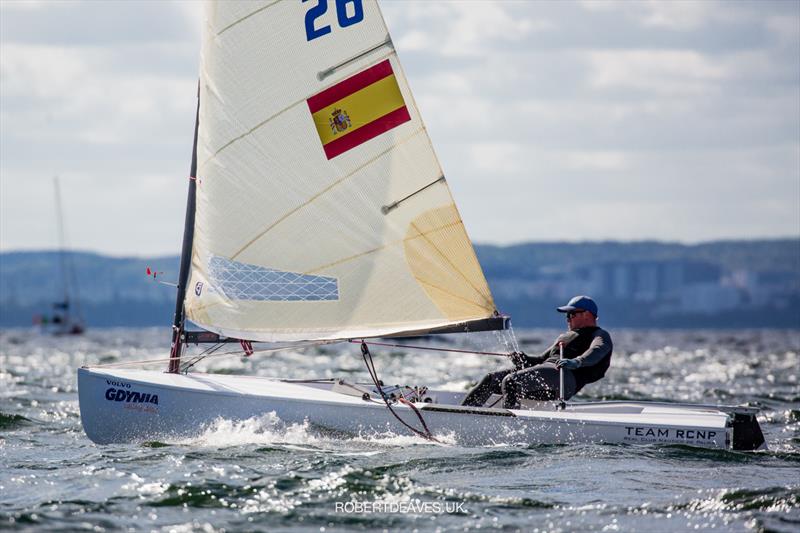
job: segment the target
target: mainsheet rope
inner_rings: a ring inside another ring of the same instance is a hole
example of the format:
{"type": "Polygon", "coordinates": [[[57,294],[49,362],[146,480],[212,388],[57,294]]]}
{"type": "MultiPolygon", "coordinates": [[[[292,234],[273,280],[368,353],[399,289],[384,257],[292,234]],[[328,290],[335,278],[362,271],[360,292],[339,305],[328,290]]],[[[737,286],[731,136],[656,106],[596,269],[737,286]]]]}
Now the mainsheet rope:
{"type": "Polygon", "coordinates": [[[417,417],[422,425],[423,430],[414,427],[403,420],[394,410],[384,392],[382,383],[378,377],[371,354],[368,347],[367,343],[362,341],[361,343],[361,350],[365,365],[375,385],[376,389],[379,393],[389,411],[400,423],[415,434],[430,441],[440,443],[432,434],[418,409],[401,395],[398,401],[408,406],[417,417]]]}
{"type": "MultiPolygon", "coordinates": [[[[275,348],[266,348],[257,350],[253,350],[253,353],[272,353],[300,348],[304,348],[334,343],[342,341],[316,341],[306,343],[283,346],[275,348]]],[[[144,364],[151,364],[168,362],[173,358],[167,357],[165,358],[139,360],[122,362],[91,365],[94,368],[105,368],[130,366],[144,364]]],[[[235,356],[240,356],[244,353],[241,349],[233,351],[218,353],[205,353],[214,350],[210,349],[194,357],[210,358],[214,357],[235,356]]],[[[192,364],[196,364],[199,360],[192,362],[192,364]]]]}
{"type": "Polygon", "coordinates": [[[480,355],[501,356],[508,357],[511,355],[507,352],[493,352],[470,350],[447,348],[438,348],[426,346],[375,342],[367,342],[360,340],[351,340],[347,341],[356,344],[365,344],[375,346],[393,347],[413,349],[432,351],[447,352],[463,353],[480,355]]]}
{"type": "MultiPolygon", "coordinates": [[[[470,354],[508,357],[510,353],[481,351],[450,348],[439,348],[427,346],[390,343],[370,342],[348,339],[347,342],[358,344],[364,344],[376,346],[392,347],[414,349],[428,351],[465,353],[470,354]]],[[[325,340],[272,348],[254,349],[252,353],[275,353],[281,351],[344,342],[341,340],[325,340]]],[[[114,363],[96,364],[91,366],[97,368],[106,368],[132,366],[143,364],[151,364],[168,362],[173,358],[168,357],[164,358],[139,360],[114,363]]],[[[194,357],[208,358],[241,355],[244,350],[239,350],[217,353],[207,353],[209,350],[194,357]]],[[[194,362],[195,365],[199,360],[194,362]]]]}

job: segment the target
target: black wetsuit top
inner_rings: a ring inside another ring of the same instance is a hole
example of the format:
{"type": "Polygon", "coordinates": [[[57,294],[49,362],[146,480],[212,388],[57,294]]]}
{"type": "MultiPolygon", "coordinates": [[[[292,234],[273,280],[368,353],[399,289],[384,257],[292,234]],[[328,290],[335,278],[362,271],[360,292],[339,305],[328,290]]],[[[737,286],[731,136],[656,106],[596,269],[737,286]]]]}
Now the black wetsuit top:
{"type": "Polygon", "coordinates": [[[559,359],[559,343],[564,342],[564,359],[574,359],[580,361],[580,366],[572,371],[576,381],[578,391],[585,385],[602,379],[609,367],[613,348],[612,340],[608,332],[599,327],[591,326],[565,332],[560,335],[553,344],[537,357],[524,355],[525,360],[523,366],[526,368],[547,362],[554,363],[559,359]]]}

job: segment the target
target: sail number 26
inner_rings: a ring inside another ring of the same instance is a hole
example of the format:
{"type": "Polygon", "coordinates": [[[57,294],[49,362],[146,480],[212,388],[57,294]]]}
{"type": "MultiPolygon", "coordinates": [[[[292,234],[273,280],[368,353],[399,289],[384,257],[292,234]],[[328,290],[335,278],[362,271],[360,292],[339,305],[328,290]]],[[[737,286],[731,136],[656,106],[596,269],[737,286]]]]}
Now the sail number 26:
{"type": "MultiPolygon", "coordinates": [[[[362,21],[364,17],[362,0],[335,0],[337,20],[339,27],[344,28],[362,21]]],[[[316,5],[307,11],[305,17],[305,25],[307,40],[308,42],[331,32],[331,25],[326,25],[315,28],[315,20],[327,13],[329,0],[310,0],[311,2],[316,2],[316,5]]],[[[302,0],[303,4],[309,0],[302,0]]]]}

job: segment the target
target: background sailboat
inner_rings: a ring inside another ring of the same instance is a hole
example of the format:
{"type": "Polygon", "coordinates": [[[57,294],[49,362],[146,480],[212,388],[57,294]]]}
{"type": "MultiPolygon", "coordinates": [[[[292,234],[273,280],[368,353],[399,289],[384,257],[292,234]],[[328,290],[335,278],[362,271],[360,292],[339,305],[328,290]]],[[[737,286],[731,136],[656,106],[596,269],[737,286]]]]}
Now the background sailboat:
{"type": "Polygon", "coordinates": [[[58,255],[60,287],[61,298],[52,304],[51,314],[41,315],[34,318],[35,322],[41,325],[47,332],[58,335],[73,335],[82,334],[85,330],[85,323],[80,306],[79,289],[73,258],[69,250],[65,225],[59,178],[55,175],[54,180],[56,225],[58,235],[58,255]]]}

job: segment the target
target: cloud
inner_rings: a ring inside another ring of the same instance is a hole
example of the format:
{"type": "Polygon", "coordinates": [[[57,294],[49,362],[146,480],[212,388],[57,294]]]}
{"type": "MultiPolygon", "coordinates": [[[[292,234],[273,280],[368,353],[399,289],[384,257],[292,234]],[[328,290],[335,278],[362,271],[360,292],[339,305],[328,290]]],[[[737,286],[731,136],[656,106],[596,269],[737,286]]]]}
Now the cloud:
{"type": "Polygon", "coordinates": [[[588,151],[584,152],[576,152],[568,153],[565,159],[565,168],[583,171],[617,171],[626,169],[628,166],[628,156],[625,152],[602,151],[588,151]]]}
{"type": "Polygon", "coordinates": [[[477,0],[468,2],[443,2],[439,3],[404,1],[384,4],[384,10],[390,20],[400,19],[409,25],[428,24],[433,20],[438,21],[439,32],[432,34],[412,30],[404,35],[398,42],[398,49],[410,51],[424,51],[439,54],[445,57],[486,57],[500,48],[522,42],[530,33],[551,31],[557,28],[552,21],[536,16],[522,4],[510,2],[502,3],[490,0],[477,0]]]}
{"type": "Polygon", "coordinates": [[[476,171],[488,173],[490,175],[520,172],[526,167],[524,157],[524,146],[518,144],[507,142],[496,142],[492,143],[479,143],[471,145],[469,153],[473,167],[476,171]]]}
{"type": "Polygon", "coordinates": [[[171,113],[190,115],[193,108],[192,83],[187,77],[167,76],[157,73],[116,72],[116,65],[132,54],[170,54],[165,45],[150,45],[133,49],[126,47],[108,50],[13,44],[3,45],[1,73],[4,105],[4,129],[12,132],[19,141],[59,141],[65,134],[91,144],[114,144],[139,142],[144,132],[160,128],[162,116],[171,113]]]}
{"type": "Polygon", "coordinates": [[[707,24],[720,10],[724,10],[725,6],[711,0],[699,1],[674,1],[668,2],[657,0],[639,0],[635,2],[623,1],[606,1],[588,0],[581,3],[586,10],[593,11],[619,11],[646,27],[663,28],[681,31],[697,30],[707,24]]]}
{"type": "Polygon", "coordinates": [[[789,15],[775,15],[773,16],[767,16],[765,20],[765,25],[772,35],[776,36],[780,44],[790,47],[796,52],[797,50],[796,46],[800,38],[800,25],[797,16],[789,15]]]}
{"type": "Polygon", "coordinates": [[[412,31],[405,34],[395,43],[397,48],[405,51],[409,51],[413,52],[418,51],[426,51],[434,47],[432,35],[419,31],[412,31]]]}
{"type": "Polygon", "coordinates": [[[650,94],[657,93],[674,94],[689,93],[687,94],[707,93],[716,89],[718,82],[729,76],[727,69],[718,62],[692,51],[664,51],[634,50],[632,51],[607,51],[589,52],[588,57],[591,71],[589,81],[591,87],[599,89],[632,89],[646,91],[650,94]]]}
{"type": "MultiPolygon", "coordinates": [[[[796,2],[446,2],[402,0],[380,4],[413,92],[470,234],[476,241],[499,242],[545,239],[603,239],[654,238],[692,241],[725,237],[797,235],[800,230],[800,93],[800,4],[796,2]],[[578,205],[591,223],[575,226],[565,205],[578,205]]],[[[201,12],[196,2],[0,2],[0,248],[52,246],[52,175],[62,175],[66,210],[74,243],[88,248],[113,252],[172,253],[178,249],[194,116],[201,12]]]]}
{"type": "Polygon", "coordinates": [[[67,0],[28,2],[6,1],[0,2],[0,32],[4,43],[21,43],[60,46],[95,46],[106,47],[120,43],[165,42],[177,43],[193,37],[199,37],[199,28],[196,24],[198,15],[189,13],[202,13],[202,6],[197,2],[166,1],[158,2],[111,1],[107,2],[67,0]]]}
{"type": "Polygon", "coordinates": [[[193,17],[179,4],[153,4],[77,2],[0,3],[2,32],[0,44],[0,178],[0,248],[50,248],[55,245],[52,176],[61,175],[67,223],[77,247],[119,253],[174,252],[175,246],[164,221],[175,221],[175,233],[180,233],[181,208],[175,209],[175,200],[185,195],[185,177],[188,170],[196,92],[198,34],[186,30],[185,22],[193,17]],[[155,214],[143,216],[144,210],[152,208],[155,214]]]}

